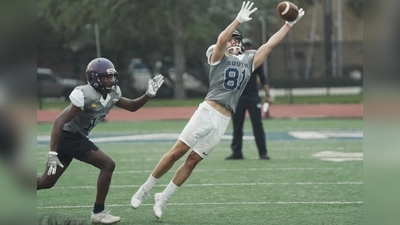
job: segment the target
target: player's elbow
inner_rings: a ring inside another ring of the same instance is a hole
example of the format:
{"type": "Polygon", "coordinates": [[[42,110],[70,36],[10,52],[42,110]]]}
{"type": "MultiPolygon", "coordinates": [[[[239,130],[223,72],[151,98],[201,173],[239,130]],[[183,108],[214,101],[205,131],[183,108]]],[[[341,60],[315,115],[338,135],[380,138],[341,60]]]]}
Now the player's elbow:
{"type": "Polygon", "coordinates": [[[133,106],[129,108],[128,111],[133,112],[137,111],[138,109],[135,107],[133,106]]]}
{"type": "Polygon", "coordinates": [[[138,107],[136,103],[134,101],[130,101],[130,103],[131,103],[127,109],[128,111],[133,112],[137,111],[140,107],[138,107]]]}
{"type": "Polygon", "coordinates": [[[59,116],[55,119],[54,124],[55,127],[62,126],[67,122],[64,118],[63,116],[59,116]]]}

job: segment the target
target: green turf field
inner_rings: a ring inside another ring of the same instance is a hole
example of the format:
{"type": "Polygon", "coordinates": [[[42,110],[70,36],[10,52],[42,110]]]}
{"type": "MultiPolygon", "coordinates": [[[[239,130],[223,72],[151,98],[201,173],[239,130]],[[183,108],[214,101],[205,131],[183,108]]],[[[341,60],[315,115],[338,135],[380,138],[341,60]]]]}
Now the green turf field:
{"type": "MultiPolygon", "coordinates": [[[[292,96],[292,98],[288,97],[276,97],[273,101],[273,105],[288,104],[359,104],[363,102],[363,95],[324,95],[322,96],[292,96]]],[[[159,99],[156,98],[146,103],[146,107],[160,107],[183,106],[199,106],[197,105],[205,99],[202,98],[190,98],[183,100],[159,99]]],[[[49,109],[64,109],[71,102],[51,99],[44,99],[41,106],[38,101],[37,107],[44,110],[49,109]]]]}
{"type": "MultiPolygon", "coordinates": [[[[200,163],[187,181],[171,198],[162,218],[157,221],[152,212],[153,199],[147,199],[140,208],[135,210],[130,207],[130,199],[132,195],[147,178],[163,154],[171,147],[187,121],[153,121],[114,123],[106,122],[99,124],[92,132],[90,137],[101,149],[112,157],[117,165],[107,200],[106,205],[114,214],[122,217],[121,225],[141,224],[185,225],[200,224],[280,224],[285,225],[362,224],[363,212],[363,131],[363,119],[306,119],[298,120],[282,119],[264,120],[270,161],[262,161],[257,158],[257,151],[252,136],[250,121],[245,122],[244,161],[227,161],[223,159],[230,154],[230,140],[232,128],[228,128],[226,134],[212,154],[200,163]]],[[[93,206],[98,170],[78,161],[73,161],[67,171],[53,189],[37,191],[37,218],[53,214],[61,218],[74,218],[85,221],[89,224],[90,212],[93,206]]],[[[37,165],[38,176],[43,172],[48,146],[48,137],[52,124],[38,124],[37,165]]],[[[182,158],[153,188],[152,194],[163,190],[183,160],[182,158]]]]}

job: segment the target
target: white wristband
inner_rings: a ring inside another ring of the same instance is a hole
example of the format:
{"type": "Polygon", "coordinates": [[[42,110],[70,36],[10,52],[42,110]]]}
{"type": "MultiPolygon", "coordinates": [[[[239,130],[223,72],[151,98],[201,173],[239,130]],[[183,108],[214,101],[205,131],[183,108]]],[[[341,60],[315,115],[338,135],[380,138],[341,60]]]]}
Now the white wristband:
{"type": "Polygon", "coordinates": [[[49,155],[53,155],[57,156],[59,154],[57,152],[53,151],[49,151],[48,155],[49,153],[49,155]]]}
{"type": "Polygon", "coordinates": [[[237,15],[236,20],[240,23],[244,22],[240,20],[238,16],[237,15]]]}

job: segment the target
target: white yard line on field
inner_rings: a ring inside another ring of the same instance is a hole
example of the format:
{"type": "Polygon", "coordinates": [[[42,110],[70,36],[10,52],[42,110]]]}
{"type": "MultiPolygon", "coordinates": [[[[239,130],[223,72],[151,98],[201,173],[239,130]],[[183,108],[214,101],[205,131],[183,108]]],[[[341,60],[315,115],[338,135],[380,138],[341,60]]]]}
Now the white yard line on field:
{"type": "MultiPolygon", "coordinates": [[[[202,205],[267,205],[278,204],[299,205],[305,204],[310,205],[338,205],[359,204],[363,204],[363,201],[345,201],[341,202],[340,201],[336,202],[225,202],[221,203],[217,202],[203,203],[169,203],[168,206],[181,206],[202,205]]],[[[64,209],[73,208],[71,209],[78,208],[91,208],[94,206],[92,205],[77,205],[75,206],[51,206],[37,207],[37,209],[64,209]]],[[[128,204],[114,204],[112,205],[107,205],[110,207],[132,207],[128,204]]],[[[140,206],[153,206],[153,204],[143,204],[140,206]]]]}
{"type": "MultiPolygon", "coordinates": [[[[272,182],[248,183],[221,183],[215,184],[217,183],[205,184],[185,184],[185,187],[205,187],[210,186],[208,187],[223,186],[257,186],[278,185],[363,185],[363,182],[359,182],[355,181],[356,182],[295,182],[291,183],[287,182],[276,183],[272,182]]],[[[94,189],[97,187],[95,186],[73,186],[69,187],[55,187],[52,189],[94,189]]],[[[130,188],[139,187],[142,185],[111,185],[110,188],[130,188]]],[[[159,185],[155,185],[153,186],[163,187],[167,184],[160,184],[159,185]]]]}
{"type": "MultiPolygon", "coordinates": [[[[341,170],[344,168],[339,168],[335,167],[331,168],[303,168],[297,167],[289,168],[291,167],[287,168],[249,168],[231,169],[233,168],[227,169],[197,169],[193,172],[221,172],[240,171],[302,171],[321,170],[341,170]]],[[[126,171],[114,171],[114,173],[120,173],[118,174],[129,173],[139,173],[146,172],[144,173],[153,172],[151,171],[143,171],[130,170],[126,171]]]]}
{"type": "MultiPolygon", "coordinates": [[[[241,171],[304,171],[319,170],[317,171],[326,170],[343,170],[343,168],[339,167],[316,168],[311,168],[291,167],[293,168],[290,167],[286,168],[249,168],[243,169],[245,168],[235,169],[196,169],[195,172],[220,172],[241,171]]],[[[153,171],[151,170],[128,170],[124,171],[114,171],[114,174],[133,174],[146,173],[150,173],[153,171]]],[[[98,170],[94,172],[88,172],[91,174],[98,174],[98,170]]],[[[42,175],[42,172],[38,172],[37,175],[38,176],[42,175]]],[[[171,172],[176,172],[172,170],[171,170],[171,172]]]]}

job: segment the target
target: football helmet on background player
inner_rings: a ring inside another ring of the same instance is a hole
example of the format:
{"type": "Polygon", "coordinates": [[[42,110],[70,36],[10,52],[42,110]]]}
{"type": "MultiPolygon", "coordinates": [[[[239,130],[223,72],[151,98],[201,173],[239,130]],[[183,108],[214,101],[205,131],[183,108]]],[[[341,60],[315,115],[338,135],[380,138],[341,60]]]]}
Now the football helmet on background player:
{"type": "Polygon", "coordinates": [[[117,77],[118,73],[115,69],[113,63],[109,60],[105,58],[96,58],[91,61],[87,66],[86,73],[87,82],[94,88],[98,91],[100,92],[104,92],[109,93],[117,90],[118,81],[117,77]],[[100,76],[102,76],[103,75],[114,75],[113,79],[112,84],[111,86],[105,86],[101,81],[100,76]]]}
{"type": "Polygon", "coordinates": [[[246,46],[247,45],[251,47],[253,44],[251,40],[252,39],[246,38],[244,38],[243,41],[242,40],[244,46],[246,46]]]}

